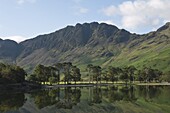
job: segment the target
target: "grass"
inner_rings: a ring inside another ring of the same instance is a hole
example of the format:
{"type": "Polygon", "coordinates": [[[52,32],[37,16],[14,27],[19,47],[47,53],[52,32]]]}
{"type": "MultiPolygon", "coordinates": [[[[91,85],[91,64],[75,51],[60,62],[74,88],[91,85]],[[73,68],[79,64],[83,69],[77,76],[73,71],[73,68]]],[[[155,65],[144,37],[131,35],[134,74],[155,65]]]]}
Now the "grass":
{"type": "MultiPolygon", "coordinates": [[[[129,83],[128,81],[127,85],[145,85],[149,86],[148,85],[153,86],[160,85],[158,86],[164,85],[162,86],[169,85],[170,85],[170,83],[166,82],[159,83],[155,82],[147,83],[142,83],[144,82],[140,83],[139,81],[134,81],[133,83],[129,83]]],[[[126,83],[122,81],[118,81],[113,83],[114,82],[108,81],[106,84],[106,81],[101,81],[101,84],[100,83],[99,81],[98,84],[99,85],[121,85],[125,85],[126,83]]],[[[96,81],[93,81],[93,84],[91,81],[89,84],[89,81],[77,81],[76,84],[77,86],[82,85],[96,85],[98,83],[96,81]]],[[[72,82],[68,82],[71,84],[66,84],[68,83],[64,84],[66,83],[62,81],[59,83],[61,85],[67,85],[65,86],[70,85],[75,85],[75,82],[71,81],[72,82]]],[[[49,82],[45,82],[46,85],[50,85],[50,83],[49,82]]],[[[57,83],[52,84],[55,86],[56,85],[57,85],[59,84],[57,83]]]]}
{"type": "MultiPolygon", "coordinates": [[[[165,72],[169,71],[168,67],[170,66],[170,50],[169,46],[155,45],[153,44],[148,47],[149,48],[141,49],[137,48],[132,50],[124,49],[121,54],[117,56],[111,64],[114,66],[121,66],[119,67],[133,65],[139,69],[143,67],[143,65],[150,67],[148,66],[150,66],[154,68],[162,70],[164,72],[165,72]],[[136,57],[137,58],[133,60],[129,60],[134,58],[136,57]],[[163,47],[165,48],[162,48],[163,47]]],[[[141,48],[147,46],[146,42],[145,44],[144,42],[142,45],[141,43],[141,48]]]]}

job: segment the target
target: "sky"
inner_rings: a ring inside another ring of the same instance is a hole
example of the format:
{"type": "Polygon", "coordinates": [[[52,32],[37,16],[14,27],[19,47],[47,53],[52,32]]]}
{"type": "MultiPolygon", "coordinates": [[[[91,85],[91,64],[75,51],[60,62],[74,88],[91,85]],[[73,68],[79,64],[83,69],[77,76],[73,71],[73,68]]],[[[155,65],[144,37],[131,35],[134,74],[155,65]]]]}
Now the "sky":
{"type": "Polygon", "coordinates": [[[26,39],[33,38],[38,35],[50,33],[65,27],[68,25],[76,25],[76,23],[84,23],[97,22],[102,23],[102,22],[114,25],[121,29],[125,29],[133,33],[143,34],[157,29],[161,26],[170,21],[170,0],[0,0],[0,38],[5,39],[11,39],[20,42],[26,39]]]}

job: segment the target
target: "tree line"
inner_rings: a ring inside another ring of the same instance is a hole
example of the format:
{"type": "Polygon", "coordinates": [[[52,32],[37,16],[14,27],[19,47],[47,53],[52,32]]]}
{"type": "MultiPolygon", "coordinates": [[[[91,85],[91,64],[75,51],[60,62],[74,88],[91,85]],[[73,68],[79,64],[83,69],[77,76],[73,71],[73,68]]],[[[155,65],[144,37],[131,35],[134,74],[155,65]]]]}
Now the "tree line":
{"type": "Polygon", "coordinates": [[[123,67],[124,68],[110,66],[106,69],[104,70],[99,66],[93,66],[92,64],[88,64],[87,67],[89,82],[90,83],[94,81],[96,81],[98,84],[98,81],[103,81],[103,80],[107,82],[110,81],[114,83],[115,82],[119,81],[123,81],[127,84],[128,82],[133,83],[134,81],[147,82],[161,82],[163,80],[170,82],[170,72],[169,72],[165,74],[161,71],[157,69],[153,69],[150,67],[143,67],[143,68],[139,70],[133,66],[123,67]]]}
{"type": "Polygon", "coordinates": [[[64,76],[63,81],[68,84],[72,81],[74,81],[76,85],[76,82],[81,80],[81,78],[80,69],[76,66],[72,65],[72,63],[70,62],[65,62],[63,63],[59,63],[55,64],[52,66],[37,65],[34,70],[33,74],[31,74],[28,78],[28,80],[38,82],[43,82],[45,85],[45,82],[50,82],[50,84],[57,83],[59,84],[61,80],[60,79],[61,74],[65,75],[64,76]]]}
{"type": "MultiPolygon", "coordinates": [[[[100,82],[105,81],[106,83],[110,81],[114,83],[115,82],[122,81],[126,83],[133,83],[134,81],[145,82],[161,82],[162,80],[170,82],[170,79],[168,78],[170,73],[167,73],[166,75],[161,71],[157,69],[153,69],[150,67],[143,67],[143,68],[139,70],[133,66],[121,67],[123,68],[110,66],[108,68],[104,69],[99,66],[95,66],[91,64],[88,64],[86,68],[87,76],[89,83],[94,83],[94,81],[97,85],[100,82]]],[[[43,82],[57,83],[59,84],[61,80],[61,77],[60,79],[61,74],[65,76],[64,77],[62,80],[63,81],[68,84],[70,84],[74,80],[76,85],[76,82],[82,80],[81,77],[81,73],[79,68],[71,64],[73,63],[69,62],[65,62],[63,63],[59,63],[55,64],[52,66],[48,66],[48,67],[41,65],[36,66],[33,73],[30,77],[29,80],[39,82],[43,82]]]]}
{"type": "MultiPolygon", "coordinates": [[[[58,63],[51,66],[45,66],[40,64],[36,66],[32,74],[28,76],[24,69],[18,66],[0,63],[0,84],[5,83],[20,83],[25,81],[26,76],[27,76],[27,80],[30,81],[39,83],[43,83],[48,82],[51,84],[56,83],[60,84],[62,80],[65,84],[69,84],[74,81],[75,83],[82,80],[81,75],[80,69],[76,66],[75,66],[70,62],[65,62],[63,63],[58,63]],[[61,76],[63,76],[63,77],[61,81],[61,76]]],[[[115,82],[122,81],[126,83],[133,83],[134,81],[147,82],[158,82],[165,81],[170,82],[170,72],[166,73],[166,74],[161,71],[157,69],[153,69],[150,67],[143,67],[143,68],[139,70],[133,66],[121,67],[123,68],[110,66],[107,68],[101,68],[100,66],[96,66],[91,64],[88,64],[86,68],[87,77],[89,83],[97,83],[105,81],[106,83],[110,81],[114,83],[115,82]]]]}

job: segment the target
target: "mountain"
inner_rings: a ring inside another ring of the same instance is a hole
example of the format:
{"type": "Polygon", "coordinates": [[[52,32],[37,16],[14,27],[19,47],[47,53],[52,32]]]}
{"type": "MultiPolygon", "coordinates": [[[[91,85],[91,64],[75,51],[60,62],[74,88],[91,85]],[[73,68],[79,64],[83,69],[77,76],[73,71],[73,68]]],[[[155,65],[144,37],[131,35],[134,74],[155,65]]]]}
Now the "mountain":
{"type": "Polygon", "coordinates": [[[70,61],[79,66],[83,68],[85,66],[90,63],[93,64],[103,66],[103,67],[111,65],[117,66],[134,65],[140,68],[144,65],[149,66],[156,68],[162,69],[164,71],[168,71],[168,66],[170,66],[170,23],[168,23],[163,26],[156,31],[148,33],[143,35],[133,34],[123,29],[120,29],[115,26],[102,23],[93,22],[93,23],[76,24],[75,26],[68,26],[55,32],[48,34],[38,36],[32,39],[26,40],[18,44],[16,42],[9,40],[0,40],[0,56],[0,60],[14,62],[21,66],[25,67],[27,70],[31,70],[35,65],[40,64],[50,65],[59,62],[63,62],[70,61]]]}
{"type": "Polygon", "coordinates": [[[22,50],[22,46],[14,41],[10,40],[4,40],[0,39],[0,61],[12,62],[16,62],[15,61],[17,57],[20,53],[22,50]]]}

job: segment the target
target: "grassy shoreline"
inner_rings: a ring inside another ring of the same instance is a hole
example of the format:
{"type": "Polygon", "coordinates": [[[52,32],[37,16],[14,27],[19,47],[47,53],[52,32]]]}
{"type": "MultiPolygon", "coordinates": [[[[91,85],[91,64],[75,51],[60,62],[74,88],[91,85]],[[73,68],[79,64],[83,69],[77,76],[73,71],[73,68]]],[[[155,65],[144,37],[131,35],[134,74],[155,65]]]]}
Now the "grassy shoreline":
{"type": "Polygon", "coordinates": [[[137,82],[131,83],[127,83],[127,84],[123,82],[111,83],[113,82],[105,83],[100,83],[96,84],[96,83],[83,82],[79,82],[76,84],[73,83],[69,84],[62,84],[64,83],[58,84],[52,84],[54,85],[45,84],[44,83],[43,88],[47,88],[60,87],[88,87],[101,86],[105,86],[120,85],[132,85],[145,86],[143,85],[150,86],[162,86],[160,85],[165,86],[170,86],[170,83],[166,82],[158,83],[154,82],[150,83],[141,83],[137,82]]]}
{"type": "Polygon", "coordinates": [[[139,83],[135,85],[170,85],[170,83],[166,82],[161,82],[163,83],[139,83]]]}
{"type": "Polygon", "coordinates": [[[166,82],[156,83],[158,82],[145,83],[141,83],[137,81],[136,81],[132,83],[128,83],[126,84],[126,83],[121,81],[115,82],[114,83],[110,82],[107,83],[102,81],[101,84],[99,81],[98,85],[96,82],[90,83],[86,81],[80,81],[82,82],[77,82],[76,84],[73,82],[72,82],[68,84],[64,84],[64,82],[60,82],[60,84],[54,84],[50,85],[49,83],[43,84],[41,85],[43,87],[39,87],[41,86],[39,85],[35,84],[12,84],[0,85],[0,89],[3,90],[8,89],[6,90],[10,89],[9,90],[13,89],[16,90],[14,89],[20,90],[18,89],[27,90],[36,89],[47,88],[51,88],[66,87],[88,87],[103,86],[123,85],[131,85],[146,86],[170,86],[170,83],[166,82]]]}

